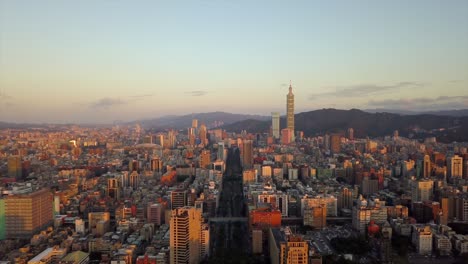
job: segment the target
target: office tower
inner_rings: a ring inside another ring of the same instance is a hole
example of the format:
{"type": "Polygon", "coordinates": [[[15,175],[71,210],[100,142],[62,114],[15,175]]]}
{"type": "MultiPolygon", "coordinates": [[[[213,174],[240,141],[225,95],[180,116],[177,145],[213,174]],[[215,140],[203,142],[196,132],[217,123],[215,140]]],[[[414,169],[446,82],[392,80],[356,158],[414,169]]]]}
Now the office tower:
{"type": "Polygon", "coordinates": [[[217,160],[221,160],[224,161],[225,159],[225,149],[224,142],[219,142],[218,145],[217,156],[217,160]]]}
{"type": "Polygon", "coordinates": [[[338,196],[338,208],[339,210],[344,209],[352,209],[354,199],[356,198],[357,194],[357,193],[354,189],[350,189],[345,187],[338,196]]]}
{"type": "Polygon", "coordinates": [[[138,160],[130,160],[129,163],[129,171],[138,171],[139,169],[139,164],[138,160]]]}
{"type": "Polygon", "coordinates": [[[195,144],[195,128],[191,127],[187,129],[187,136],[189,141],[189,145],[192,146],[196,145],[195,144]]]}
{"type": "Polygon", "coordinates": [[[185,190],[175,190],[171,192],[171,208],[174,209],[180,208],[186,206],[187,204],[187,191],[185,190]]]}
{"type": "Polygon", "coordinates": [[[200,167],[205,169],[209,168],[209,167],[211,163],[211,154],[210,150],[203,150],[200,155],[200,167]]]}
{"type": "Polygon", "coordinates": [[[413,224],[412,238],[412,242],[416,249],[419,254],[428,254],[432,252],[432,248],[433,236],[430,226],[419,227],[414,225],[413,224]]]}
{"type": "Polygon", "coordinates": [[[429,180],[422,180],[418,181],[415,181],[411,182],[411,186],[412,200],[413,202],[420,201],[418,202],[425,201],[430,201],[432,200],[433,192],[433,181],[429,180]]]}
{"type": "Polygon", "coordinates": [[[298,236],[292,235],[290,229],[282,230],[278,228],[271,228],[269,232],[270,263],[275,264],[305,264],[309,263],[308,261],[309,251],[308,242],[303,240],[302,238],[298,236]]]}
{"type": "Polygon", "coordinates": [[[201,143],[201,144],[206,145],[208,144],[207,131],[207,129],[206,125],[202,123],[199,130],[199,136],[201,143]]]}
{"type": "Polygon", "coordinates": [[[7,163],[8,169],[8,177],[13,178],[17,180],[22,180],[22,168],[21,157],[19,156],[10,156],[8,159],[7,163]]]}
{"type": "Polygon", "coordinates": [[[244,169],[248,169],[252,168],[253,164],[253,144],[252,140],[244,140],[242,144],[242,161],[243,167],[244,169]]]}
{"type": "Polygon", "coordinates": [[[164,140],[164,136],[163,134],[160,134],[156,135],[156,143],[160,145],[162,147],[166,146],[163,144],[165,144],[164,140]]]}
{"type": "Polygon", "coordinates": [[[429,154],[424,156],[423,165],[423,177],[426,178],[427,178],[431,176],[431,162],[429,154]]]}
{"type": "Polygon", "coordinates": [[[139,186],[140,176],[138,173],[138,172],[135,171],[130,174],[130,186],[133,190],[137,190],[139,186]]]}
{"type": "Polygon", "coordinates": [[[192,122],[192,126],[191,127],[195,129],[199,128],[198,127],[198,119],[193,119],[192,122]]]}
{"type": "Polygon", "coordinates": [[[352,128],[348,128],[347,132],[348,136],[349,141],[350,140],[354,140],[354,129],[352,128]]]}
{"type": "Polygon", "coordinates": [[[292,84],[290,84],[289,88],[289,92],[287,95],[287,129],[288,127],[291,131],[291,135],[290,141],[294,141],[295,140],[294,135],[295,128],[294,113],[294,95],[292,92],[292,84]]]}
{"type": "Polygon", "coordinates": [[[149,223],[153,223],[158,226],[159,226],[164,223],[163,222],[164,211],[165,211],[162,205],[163,204],[154,203],[156,204],[149,204],[147,208],[147,220],[149,223]]]}
{"type": "Polygon", "coordinates": [[[281,144],[282,144],[286,145],[291,143],[292,141],[292,136],[290,135],[294,132],[291,129],[287,128],[281,130],[281,144]]]}
{"type": "Polygon", "coordinates": [[[280,114],[277,112],[273,112],[271,113],[272,117],[272,135],[275,139],[279,139],[280,137],[280,114]]]}
{"type": "Polygon", "coordinates": [[[89,212],[88,215],[89,231],[94,235],[98,236],[102,236],[107,232],[109,231],[110,225],[110,213],[108,212],[89,212]]]}
{"type": "Polygon", "coordinates": [[[151,171],[156,172],[161,172],[162,170],[163,165],[162,161],[158,158],[153,158],[151,161],[151,168],[150,166],[151,171]]]}
{"type": "MultiPolygon", "coordinates": [[[[120,192],[121,187],[117,178],[109,178],[108,181],[107,192],[108,196],[114,199],[119,199],[120,197],[120,192]]],[[[128,176],[128,173],[127,174],[128,176]]]]}
{"type": "Polygon", "coordinates": [[[170,130],[168,133],[168,144],[169,148],[174,148],[176,143],[176,131],[174,130],[170,130]]]}
{"type": "Polygon", "coordinates": [[[8,196],[4,199],[5,205],[6,238],[29,238],[52,223],[53,219],[53,196],[48,189],[43,189],[25,194],[16,194],[8,196]]]}
{"type": "Polygon", "coordinates": [[[437,223],[442,225],[446,225],[448,224],[449,206],[449,199],[444,197],[440,199],[440,212],[437,218],[437,223]]]}
{"type": "Polygon", "coordinates": [[[341,152],[341,136],[338,134],[332,134],[330,137],[330,149],[333,154],[337,154],[341,152]]]}
{"type": "Polygon", "coordinates": [[[374,179],[369,177],[364,177],[364,178],[361,183],[361,193],[364,195],[370,195],[375,193],[379,191],[378,183],[378,179],[374,179]]]}
{"type": "Polygon", "coordinates": [[[208,227],[203,225],[203,220],[201,211],[193,207],[183,207],[171,211],[170,230],[170,263],[173,264],[183,263],[196,264],[200,263],[208,254],[209,242],[209,231],[208,227]]]}
{"type": "Polygon", "coordinates": [[[321,204],[321,205],[313,207],[308,207],[304,209],[303,224],[305,226],[310,226],[318,229],[322,229],[326,226],[327,208],[325,204],[321,204]]]}
{"type": "Polygon", "coordinates": [[[447,169],[448,175],[451,180],[457,179],[461,179],[463,175],[463,158],[457,155],[454,155],[454,156],[447,159],[447,169]]]}
{"type": "Polygon", "coordinates": [[[281,214],[284,218],[288,216],[288,195],[284,193],[278,192],[280,193],[264,193],[258,194],[257,199],[257,203],[270,204],[272,208],[280,210],[281,214]]]}

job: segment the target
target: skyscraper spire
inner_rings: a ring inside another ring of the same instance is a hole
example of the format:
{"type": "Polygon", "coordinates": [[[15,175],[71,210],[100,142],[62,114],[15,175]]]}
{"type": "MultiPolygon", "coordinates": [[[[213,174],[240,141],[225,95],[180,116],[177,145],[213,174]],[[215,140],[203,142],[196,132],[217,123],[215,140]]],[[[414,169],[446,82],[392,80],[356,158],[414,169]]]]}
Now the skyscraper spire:
{"type": "Polygon", "coordinates": [[[295,137],[294,136],[294,130],[295,126],[294,117],[294,95],[292,92],[292,83],[290,80],[289,92],[287,95],[287,128],[291,130],[291,141],[294,141],[295,137]]]}

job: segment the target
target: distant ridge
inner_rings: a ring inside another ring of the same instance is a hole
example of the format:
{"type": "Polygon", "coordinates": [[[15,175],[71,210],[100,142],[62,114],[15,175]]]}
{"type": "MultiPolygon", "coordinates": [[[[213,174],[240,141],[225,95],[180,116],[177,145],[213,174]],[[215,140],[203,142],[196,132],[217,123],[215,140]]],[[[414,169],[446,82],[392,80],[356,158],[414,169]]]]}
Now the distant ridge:
{"type": "Polygon", "coordinates": [[[256,115],[236,114],[230,113],[218,111],[219,112],[197,113],[178,116],[166,116],[158,118],[141,120],[130,122],[126,124],[133,124],[140,123],[144,128],[163,129],[167,128],[180,129],[184,129],[190,127],[193,119],[197,119],[199,127],[203,122],[209,128],[213,127],[215,123],[226,125],[244,120],[252,119],[253,120],[267,120],[270,118],[267,116],[256,115]]]}
{"type": "Polygon", "coordinates": [[[398,114],[405,115],[413,115],[426,114],[442,116],[452,116],[457,117],[468,116],[468,109],[447,110],[433,111],[412,111],[408,110],[392,109],[383,109],[376,108],[378,109],[369,109],[363,110],[363,111],[371,113],[382,113],[382,112],[398,114]]]}
{"type": "MultiPolygon", "coordinates": [[[[347,110],[329,109],[323,109],[312,111],[299,113],[295,115],[296,130],[304,132],[305,136],[312,136],[327,133],[345,133],[348,127],[352,127],[356,137],[381,137],[392,134],[394,130],[398,130],[402,136],[407,136],[417,138],[422,138],[436,136],[440,142],[464,141],[468,141],[468,116],[458,117],[426,114],[408,115],[404,115],[389,113],[370,113],[356,109],[347,110]]],[[[242,130],[247,130],[247,132],[260,133],[267,132],[272,122],[268,121],[250,120],[230,124],[222,127],[228,131],[239,132],[242,130]]],[[[283,116],[280,123],[283,129],[285,126],[285,120],[283,116]]]]}

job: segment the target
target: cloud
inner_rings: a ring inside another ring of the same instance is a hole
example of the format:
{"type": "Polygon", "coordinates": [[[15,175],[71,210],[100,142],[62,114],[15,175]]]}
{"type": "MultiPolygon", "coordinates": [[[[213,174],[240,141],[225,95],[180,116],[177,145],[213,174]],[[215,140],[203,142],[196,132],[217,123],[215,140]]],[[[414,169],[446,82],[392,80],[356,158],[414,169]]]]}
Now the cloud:
{"type": "Polygon", "coordinates": [[[148,97],[152,97],[155,95],[153,94],[140,94],[142,95],[138,95],[130,96],[130,98],[139,99],[144,99],[148,97]]]}
{"type": "Polygon", "coordinates": [[[367,103],[369,107],[373,107],[393,109],[420,110],[440,110],[457,109],[468,108],[468,95],[462,95],[458,96],[441,96],[433,98],[422,97],[418,98],[400,99],[371,100],[367,103]]]}
{"type": "Polygon", "coordinates": [[[143,100],[149,97],[155,96],[152,94],[140,94],[142,95],[137,95],[127,96],[125,100],[120,98],[115,98],[107,97],[101,98],[93,102],[89,103],[90,108],[95,109],[105,109],[118,105],[122,105],[127,104],[131,102],[143,100]]]}
{"type": "Polygon", "coordinates": [[[113,106],[126,104],[128,101],[121,100],[120,98],[114,98],[107,97],[99,99],[97,101],[90,103],[90,107],[96,109],[105,109],[109,108],[113,106]]]}
{"type": "Polygon", "coordinates": [[[364,84],[347,86],[328,87],[324,89],[334,89],[334,91],[318,94],[313,94],[309,95],[309,100],[315,100],[320,98],[335,97],[357,97],[376,94],[409,87],[420,87],[424,86],[424,83],[404,81],[406,82],[401,82],[389,85],[369,84],[364,84]]]}
{"type": "Polygon", "coordinates": [[[199,96],[203,96],[209,93],[207,92],[209,91],[198,90],[194,90],[196,91],[192,91],[186,92],[186,94],[190,94],[189,95],[198,97],[199,96]]]}

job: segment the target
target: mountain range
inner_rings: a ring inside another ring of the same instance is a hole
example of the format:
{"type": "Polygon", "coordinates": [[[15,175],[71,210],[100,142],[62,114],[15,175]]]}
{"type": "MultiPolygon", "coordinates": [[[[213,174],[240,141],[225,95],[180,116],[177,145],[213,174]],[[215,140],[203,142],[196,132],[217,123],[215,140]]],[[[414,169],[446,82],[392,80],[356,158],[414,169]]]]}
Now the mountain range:
{"type": "MultiPolygon", "coordinates": [[[[412,112],[388,113],[395,110],[377,109],[363,110],[353,109],[349,110],[322,109],[295,114],[296,131],[304,131],[305,136],[312,136],[325,133],[343,133],[352,126],[356,137],[379,137],[392,134],[394,130],[398,130],[402,136],[421,138],[435,136],[440,142],[468,141],[468,109],[418,113],[412,112]]],[[[207,113],[197,113],[178,116],[174,115],[151,119],[145,119],[121,124],[130,125],[141,124],[145,129],[161,130],[170,128],[175,129],[185,129],[191,126],[193,119],[198,119],[198,125],[206,124],[208,128],[221,127],[231,132],[239,132],[243,130],[254,133],[263,133],[269,131],[271,124],[271,116],[236,114],[221,112],[211,112],[207,113]]],[[[48,124],[24,124],[0,122],[0,128],[15,128],[44,127],[48,124]]],[[[282,129],[286,126],[284,115],[280,120],[282,129]]]]}
{"type": "MultiPolygon", "coordinates": [[[[464,116],[460,117],[425,114],[411,115],[404,115],[389,113],[371,113],[356,109],[346,110],[326,109],[312,111],[299,113],[295,115],[295,129],[298,131],[303,131],[305,136],[311,136],[328,133],[337,133],[344,134],[348,128],[353,128],[355,137],[363,138],[368,136],[373,137],[380,137],[393,134],[393,131],[398,130],[400,135],[413,138],[422,138],[434,136],[441,142],[464,141],[468,141],[468,116],[464,116]]],[[[244,130],[255,133],[268,132],[272,121],[265,121],[249,119],[226,125],[222,127],[228,131],[237,132],[244,130]]],[[[286,127],[286,122],[285,117],[281,117],[280,122],[282,128],[286,127]]]]}

